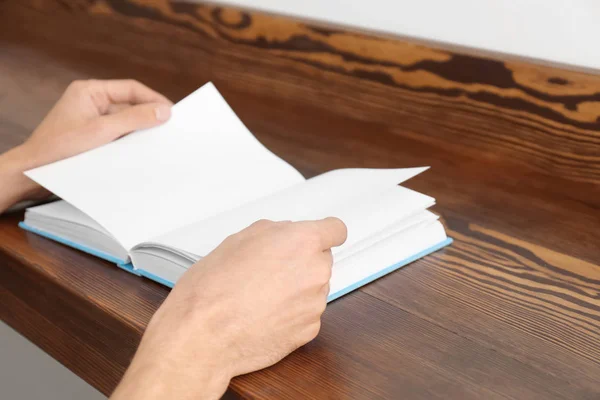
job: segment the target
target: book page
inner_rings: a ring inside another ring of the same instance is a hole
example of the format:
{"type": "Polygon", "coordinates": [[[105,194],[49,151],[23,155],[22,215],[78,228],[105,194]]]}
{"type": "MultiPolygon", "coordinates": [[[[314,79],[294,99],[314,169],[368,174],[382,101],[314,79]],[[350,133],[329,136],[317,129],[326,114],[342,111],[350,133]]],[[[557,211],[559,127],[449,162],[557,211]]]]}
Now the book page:
{"type": "Polygon", "coordinates": [[[200,220],[304,181],[303,176],[291,166],[264,147],[249,131],[237,117],[213,85],[209,83],[173,106],[171,119],[161,126],[137,132],[104,146],[61,161],[26,172],[27,176],[68,202],[95,220],[113,235],[128,250],[136,244],[196,220],[200,220]]]}
{"type": "Polygon", "coordinates": [[[189,225],[153,239],[134,248],[147,247],[153,244],[180,250],[200,257],[205,256],[216,247],[228,236],[243,229],[259,219],[279,220],[314,220],[333,216],[342,219],[348,227],[348,238],[345,244],[337,249],[349,247],[409,216],[434,204],[435,199],[396,185],[427,169],[425,167],[404,169],[345,169],[328,172],[284,190],[246,204],[229,211],[189,225]]]}
{"type": "Polygon", "coordinates": [[[84,213],[63,200],[53,202],[29,208],[26,210],[26,214],[32,216],[37,216],[51,220],[56,220],[82,226],[102,233],[109,237],[113,236],[95,221],[84,213]]]}
{"type": "Polygon", "coordinates": [[[388,272],[395,269],[394,264],[405,264],[407,259],[420,258],[426,250],[442,243],[447,237],[442,224],[438,221],[426,221],[406,230],[401,231],[362,250],[346,258],[334,263],[330,285],[330,298],[338,297],[341,291],[348,291],[362,285],[362,281],[382,270],[388,269],[388,272]]]}
{"type": "Polygon", "coordinates": [[[348,246],[342,246],[334,249],[333,253],[335,262],[339,262],[371,247],[380,242],[398,234],[424,222],[432,222],[440,219],[437,215],[427,210],[420,210],[415,212],[414,212],[381,230],[359,241],[357,241],[348,246]]]}

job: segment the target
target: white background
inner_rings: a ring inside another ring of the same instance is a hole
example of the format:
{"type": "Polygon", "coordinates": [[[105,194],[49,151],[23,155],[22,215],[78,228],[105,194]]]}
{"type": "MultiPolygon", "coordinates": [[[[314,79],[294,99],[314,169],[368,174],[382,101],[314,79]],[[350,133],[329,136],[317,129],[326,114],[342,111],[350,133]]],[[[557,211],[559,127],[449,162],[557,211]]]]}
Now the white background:
{"type": "Polygon", "coordinates": [[[453,44],[473,48],[487,50],[600,70],[600,0],[301,0],[226,0],[225,3],[317,20],[343,25],[453,44]]]}

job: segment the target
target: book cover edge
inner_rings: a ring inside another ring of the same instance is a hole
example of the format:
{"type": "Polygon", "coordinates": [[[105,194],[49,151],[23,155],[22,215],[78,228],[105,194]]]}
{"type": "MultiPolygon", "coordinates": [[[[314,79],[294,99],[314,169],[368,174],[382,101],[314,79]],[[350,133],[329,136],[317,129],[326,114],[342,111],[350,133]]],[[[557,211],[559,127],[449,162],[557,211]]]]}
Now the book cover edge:
{"type": "Polygon", "coordinates": [[[447,237],[445,240],[418,253],[396,263],[373,274],[328,296],[327,301],[329,303],[357,289],[405,266],[413,262],[439,250],[449,245],[453,242],[453,238],[447,237]]]}
{"type": "Polygon", "coordinates": [[[18,224],[20,228],[38,235],[68,246],[105,260],[119,265],[127,264],[127,260],[121,260],[104,252],[85,246],[64,238],[39,229],[31,226],[27,224],[23,221],[18,224]]]}
{"type": "MultiPolygon", "coordinates": [[[[24,222],[20,222],[19,227],[23,229],[84,252],[116,264],[116,266],[123,270],[138,276],[141,276],[173,289],[175,283],[168,281],[142,269],[135,269],[131,263],[124,260],[120,260],[108,254],[72,241],[30,226],[24,222]]],[[[333,301],[351,292],[409,264],[449,245],[454,241],[449,237],[443,241],[433,246],[405,259],[400,261],[334,293],[330,294],[327,299],[328,303],[333,301]]]]}

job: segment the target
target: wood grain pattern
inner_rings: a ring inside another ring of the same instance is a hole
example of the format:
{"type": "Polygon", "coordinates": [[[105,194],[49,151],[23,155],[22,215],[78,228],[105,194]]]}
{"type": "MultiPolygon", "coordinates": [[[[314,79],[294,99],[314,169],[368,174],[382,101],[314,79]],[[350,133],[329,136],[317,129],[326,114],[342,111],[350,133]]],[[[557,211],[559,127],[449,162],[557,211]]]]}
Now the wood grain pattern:
{"type": "MultiPolygon", "coordinates": [[[[498,398],[591,399],[600,397],[600,77],[515,61],[506,62],[454,53],[419,44],[211,5],[161,1],[65,0],[56,2],[6,0],[0,3],[0,151],[18,144],[29,134],[72,79],[88,78],[135,77],[177,100],[211,79],[246,124],[264,144],[309,176],[340,167],[395,167],[431,165],[433,169],[407,185],[436,197],[454,244],[329,305],[320,337],[270,369],[234,379],[231,392],[243,398],[461,398],[498,398]]],[[[105,394],[111,392],[126,368],[147,322],[168,293],[164,287],[127,274],[105,262],[17,229],[20,214],[0,217],[0,317],[105,394]]]]}

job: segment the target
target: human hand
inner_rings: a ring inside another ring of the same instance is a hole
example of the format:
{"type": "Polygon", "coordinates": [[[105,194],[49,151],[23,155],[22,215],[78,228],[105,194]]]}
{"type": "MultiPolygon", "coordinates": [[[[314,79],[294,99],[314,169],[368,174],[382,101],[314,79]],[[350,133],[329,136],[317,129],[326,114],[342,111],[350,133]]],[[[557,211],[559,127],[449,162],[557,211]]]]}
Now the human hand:
{"type": "Polygon", "coordinates": [[[17,202],[25,199],[38,198],[48,194],[39,186],[22,175],[24,171],[72,156],[110,142],[130,132],[159,125],[170,117],[170,108],[172,104],[167,98],[134,80],[89,80],[73,82],[66,90],[63,95],[25,143],[0,156],[0,183],[11,190],[0,195],[0,212],[17,202]]]}
{"type": "Polygon", "coordinates": [[[320,221],[292,222],[259,221],[241,232],[228,238],[215,250],[192,267],[180,280],[151,320],[134,360],[112,399],[161,398],[220,398],[232,377],[268,367],[311,340],[319,333],[320,318],[325,309],[333,260],[330,248],[341,245],[346,239],[346,227],[338,218],[328,218],[320,221]]]}
{"type": "Polygon", "coordinates": [[[110,142],[130,132],[159,125],[170,117],[170,109],[172,104],[167,98],[134,80],[88,80],[86,81],[75,81],[69,85],[64,94],[23,146],[30,159],[37,165],[43,165],[75,155],[110,142]]]}

